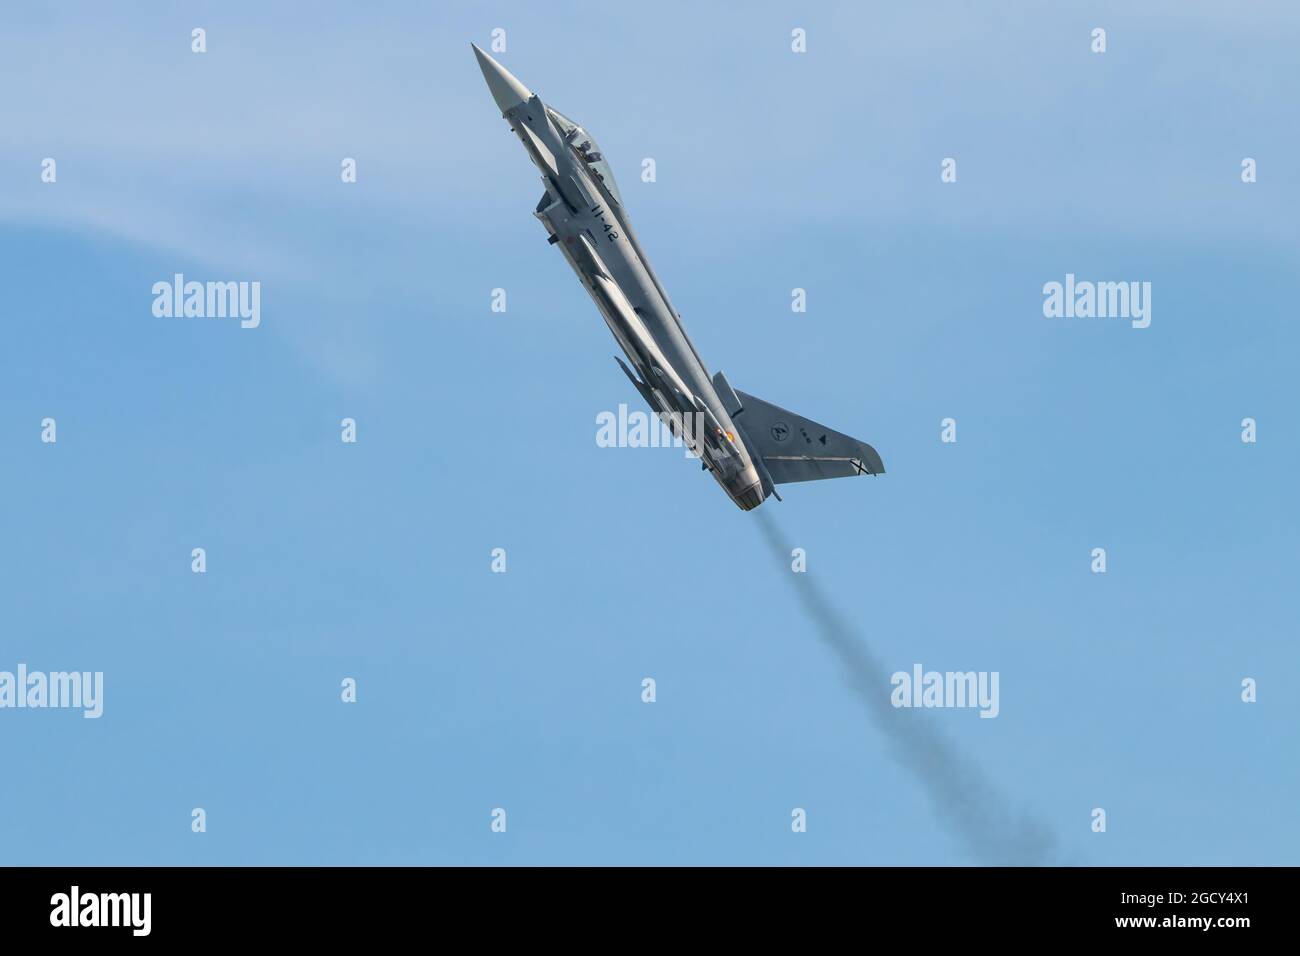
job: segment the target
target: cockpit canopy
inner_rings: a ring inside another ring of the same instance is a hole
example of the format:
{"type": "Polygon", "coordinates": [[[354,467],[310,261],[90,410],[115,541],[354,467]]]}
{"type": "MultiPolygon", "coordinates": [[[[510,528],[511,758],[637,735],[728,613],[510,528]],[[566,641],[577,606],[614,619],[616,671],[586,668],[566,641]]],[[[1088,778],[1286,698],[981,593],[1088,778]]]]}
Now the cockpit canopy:
{"type": "Polygon", "coordinates": [[[591,171],[605,186],[621,207],[623,201],[610,167],[594,138],[577,124],[553,108],[547,107],[548,113],[569,146],[591,171]]]}

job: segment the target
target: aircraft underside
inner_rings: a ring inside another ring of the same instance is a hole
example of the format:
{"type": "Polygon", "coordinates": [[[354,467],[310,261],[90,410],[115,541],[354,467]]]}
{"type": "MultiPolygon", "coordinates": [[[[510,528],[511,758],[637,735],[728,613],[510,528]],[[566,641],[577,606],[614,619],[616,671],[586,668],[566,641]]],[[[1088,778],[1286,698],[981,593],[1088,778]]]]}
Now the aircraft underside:
{"type": "Polygon", "coordinates": [[[558,246],[593,300],[628,360],[618,362],[643,399],[683,438],[730,497],[743,511],[758,507],[781,484],[885,472],[879,456],[871,446],[783,408],[732,388],[721,371],[711,377],[634,235],[609,165],[592,137],[582,127],[544,103],[487,54],[474,47],[480,66],[499,107],[541,174],[546,191],[533,213],[546,226],[549,242],[558,246]]]}

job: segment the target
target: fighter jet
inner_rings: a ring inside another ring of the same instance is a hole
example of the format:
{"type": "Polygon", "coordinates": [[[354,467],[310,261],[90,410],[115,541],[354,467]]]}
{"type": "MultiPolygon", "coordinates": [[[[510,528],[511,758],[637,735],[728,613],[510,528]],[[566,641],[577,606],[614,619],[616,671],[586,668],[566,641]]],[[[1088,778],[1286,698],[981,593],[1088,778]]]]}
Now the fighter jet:
{"type": "Polygon", "coordinates": [[[628,361],[614,358],[653,412],[682,438],[733,501],[743,510],[754,509],[775,493],[778,484],[885,472],[879,454],[869,445],[734,388],[721,371],[711,376],[635,235],[607,158],[589,131],[544,102],[478,46],[471,44],[494,100],[540,173],[546,191],[533,211],[593,299],[628,361]]]}

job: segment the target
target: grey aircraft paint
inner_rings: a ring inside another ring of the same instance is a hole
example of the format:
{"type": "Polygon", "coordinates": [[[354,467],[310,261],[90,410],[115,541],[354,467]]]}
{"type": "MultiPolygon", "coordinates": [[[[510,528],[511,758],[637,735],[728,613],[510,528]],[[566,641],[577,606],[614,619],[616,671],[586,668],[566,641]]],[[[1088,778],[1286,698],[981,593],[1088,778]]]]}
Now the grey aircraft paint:
{"type": "Polygon", "coordinates": [[[885,472],[879,454],[869,445],[772,404],[733,389],[721,371],[711,377],[636,238],[607,161],[590,133],[536,96],[483,50],[471,45],[495,102],[542,175],[545,192],[534,212],[586,288],[632,366],[615,359],[647,403],[687,440],[706,468],[739,507],[750,511],[775,492],[775,484],[885,472]]]}

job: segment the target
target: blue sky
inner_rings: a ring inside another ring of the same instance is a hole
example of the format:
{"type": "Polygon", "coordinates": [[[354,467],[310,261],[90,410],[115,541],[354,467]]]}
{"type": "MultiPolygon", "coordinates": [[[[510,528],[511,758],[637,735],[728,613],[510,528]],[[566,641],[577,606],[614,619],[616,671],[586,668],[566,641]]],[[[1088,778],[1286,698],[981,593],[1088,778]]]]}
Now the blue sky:
{"type": "Polygon", "coordinates": [[[612,361],[617,346],[532,215],[539,179],[496,112],[468,46],[506,29],[505,66],[600,138],[645,248],[706,361],[743,389],[873,443],[889,475],[793,486],[770,509],[818,584],[888,669],[998,670],[1002,712],[916,711],[1055,838],[1060,861],[1088,864],[1295,864],[1298,855],[1295,673],[1298,445],[1295,370],[1297,12],[1290,4],[1009,4],[999,13],[961,5],[759,4],[742,16],[723,5],[599,6],[551,17],[543,4],[314,4],[308,13],[241,3],[9,9],[0,39],[5,148],[0,153],[0,251],[8,263],[0,369],[2,669],[103,670],[105,714],[1,710],[0,860],[28,864],[614,863],[965,864],[969,857],[866,716],[747,515],[675,450],[597,448],[595,415],[639,400],[612,361]],[[261,281],[262,326],[153,317],[151,285],[179,271],[194,279],[261,281]],[[1065,277],[1152,282],[1152,324],[1043,318],[1041,288],[1065,277]],[[492,548],[507,548],[509,573],[489,573],[492,548]],[[342,157],[358,159],[358,183],[339,182],[342,157]],[[358,420],[358,443],[339,442],[341,418],[358,420]],[[1089,573],[1092,548],[1107,548],[1107,574],[1089,573]],[[790,53],[791,28],[807,29],[808,53],[790,53]],[[190,573],[191,548],[207,549],[208,573],[190,573]],[[358,679],[359,702],[338,701],[345,676],[358,679]],[[208,53],[190,53],[192,27],[207,29],[208,53]],[[957,444],[939,442],[942,418],[958,420],[957,444]],[[40,443],[44,417],[58,419],[58,444],[40,443]],[[508,290],[508,313],[488,311],[494,287],[508,290]],[[793,287],[808,289],[808,312],[789,311],[793,287]],[[58,183],[40,182],[42,158],[58,160],[58,183]],[[1240,702],[1242,678],[1258,680],[1258,703],[1240,702]],[[940,184],[939,162],[951,155],[959,181],[940,184]],[[1239,181],[1245,156],[1258,160],[1259,182],[1239,181]],[[793,807],[807,809],[808,833],[790,832],[793,807]],[[492,808],[507,809],[508,832],[489,831],[492,808]],[[1239,440],[1245,416],[1258,420],[1258,443],[1239,440]],[[1090,832],[1092,808],[1107,809],[1107,833],[1090,832]],[[191,808],[206,809],[207,833],[190,832],[191,808]],[[1107,53],[1088,49],[1095,26],[1107,28],[1107,53]],[[641,158],[657,160],[657,182],[640,182],[641,158]],[[642,678],[657,680],[658,702],[641,703],[642,678]]]}

